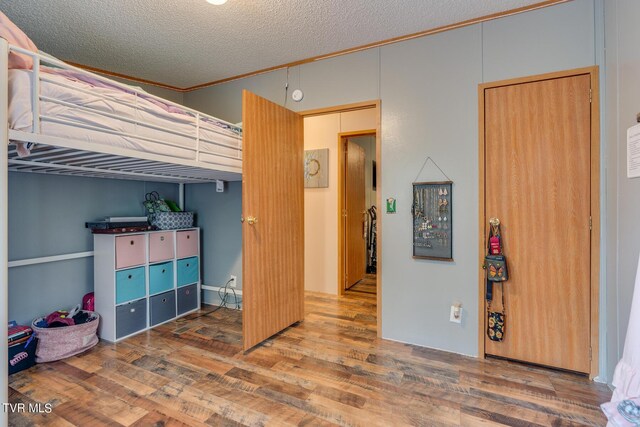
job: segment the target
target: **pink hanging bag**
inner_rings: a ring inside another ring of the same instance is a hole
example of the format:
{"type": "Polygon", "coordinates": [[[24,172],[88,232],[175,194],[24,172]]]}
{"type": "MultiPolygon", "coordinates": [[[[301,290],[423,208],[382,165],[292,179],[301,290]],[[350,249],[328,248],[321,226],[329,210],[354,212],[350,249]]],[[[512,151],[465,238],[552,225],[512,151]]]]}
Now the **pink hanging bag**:
{"type": "Polygon", "coordinates": [[[95,301],[94,292],[90,292],[85,295],[82,299],[82,309],[86,311],[95,311],[95,301]]]}

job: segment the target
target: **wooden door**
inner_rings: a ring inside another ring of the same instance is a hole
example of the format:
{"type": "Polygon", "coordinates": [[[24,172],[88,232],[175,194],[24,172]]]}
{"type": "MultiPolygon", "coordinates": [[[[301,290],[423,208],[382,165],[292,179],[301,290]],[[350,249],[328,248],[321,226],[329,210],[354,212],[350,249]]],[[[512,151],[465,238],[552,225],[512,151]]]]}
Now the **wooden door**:
{"type": "MultiPolygon", "coordinates": [[[[500,219],[510,278],[504,286],[506,303],[506,330],[504,342],[498,343],[485,338],[485,348],[487,354],[586,373],[590,370],[591,222],[591,75],[584,74],[484,89],[485,169],[485,241],[488,231],[488,221],[492,216],[500,219]]],[[[499,308],[500,292],[498,288],[494,294],[494,304],[499,308]]]]}
{"type": "Polygon", "coordinates": [[[243,226],[243,341],[245,351],[303,318],[304,318],[304,229],[303,118],[297,114],[245,90],[243,94],[243,155],[242,204],[243,226]]]}
{"type": "Polygon", "coordinates": [[[349,288],[364,278],[366,271],[366,244],[365,225],[366,203],[365,170],[365,156],[364,149],[351,141],[347,140],[345,158],[345,198],[346,214],[345,251],[346,255],[345,282],[345,287],[349,288]]]}

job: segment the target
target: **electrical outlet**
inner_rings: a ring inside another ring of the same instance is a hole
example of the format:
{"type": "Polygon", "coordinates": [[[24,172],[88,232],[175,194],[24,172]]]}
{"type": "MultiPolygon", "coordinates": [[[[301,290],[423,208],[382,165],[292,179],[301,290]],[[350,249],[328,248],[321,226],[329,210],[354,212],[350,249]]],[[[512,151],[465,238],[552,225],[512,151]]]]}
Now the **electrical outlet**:
{"type": "Polygon", "coordinates": [[[230,278],[230,287],[235,288],[237,287],[237,276],[233,275],[231,275],[230,278]]]}
{"type": "Polygon", "coordinates": [[[450,317],[450,322],[461,324],[462,310],[462,306],[460,305],[453,305],[451,306],[450,317]]]}

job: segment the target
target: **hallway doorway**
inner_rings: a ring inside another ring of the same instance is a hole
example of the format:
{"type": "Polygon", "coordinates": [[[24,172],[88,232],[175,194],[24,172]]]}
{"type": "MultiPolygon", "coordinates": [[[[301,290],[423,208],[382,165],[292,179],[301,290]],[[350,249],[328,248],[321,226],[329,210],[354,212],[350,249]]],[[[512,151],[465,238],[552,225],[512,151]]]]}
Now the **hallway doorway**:
{"type": "MultiPolygon", "coordinates": [[[[369,139],[362,167],[364,175],[362,179],[370,187],[380,182],[381,159],[380,122],[380,104],[378,100],[301,112],[304,117],[305,160],[309,178],[305,185],[304,201],[305,205],[305,292],[317,292],[341,296],[345,295],[345,274],[344,219],[345,191],[344,187],[345,161],[343,149],[345,138],[365,137],[369,139]],[[317,174],[323,170],[327,176],[321,177],[317,174]]],[[[369,190],[364,196],[358,208],[353,209],[353,234],[359,236],[357,260],[359,275],[349,286],[366,279],[375,284],[367,295],[377,315],[375,319],[378,336],[381,330],[381,305],[380,254],[382,218],[376,214],[377,234],[369,233],[371,223],[369,209],[374,205],[378,207],[380,194],[369,190]]],[[[355,254],[353,249],[348,253],[355,254]]]]}
{"type": "Polygon", "coordinates": [[[367,289],[375,295],[376,291],[375,286],[366,286],[371,284],[375,285],[377,265],[377,196],[376,192],[377,180],[375,156],[376,138],[376,131],[355,131],[340,134],[341,164],[339,162],[339,187],[342,192],[338,208],[342,216],[339,227],[339,243],[342,247],[342,256],[339,262],[342,267],[343,275],[341,279],[343,290],[347,291],[361,284],[360,289],[367,289]]]}

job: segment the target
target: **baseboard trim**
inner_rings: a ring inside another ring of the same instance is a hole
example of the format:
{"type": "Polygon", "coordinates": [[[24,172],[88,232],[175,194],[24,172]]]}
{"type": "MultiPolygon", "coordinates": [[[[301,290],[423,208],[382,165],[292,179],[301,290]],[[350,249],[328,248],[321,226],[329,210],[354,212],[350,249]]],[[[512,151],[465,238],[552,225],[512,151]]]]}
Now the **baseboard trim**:
{"type": "MultiPolygon", "coordinates": [[[[207,285],[202,285],[201,288],[203,290],[217,292],[219,292],[224,289],[224,287],[220,287],[207,285]]],[[[240,296],[242,295],[242,291],[241,289],[231,288],[228,287],[226,290],[226,294],[230,294],[233,295],[235,291],[235,294],[240,296]]]]}
{"type": "Polygon", "coordinates": [[[458,355],[466,357],[478,359],[479,357],[476,355],[468,354],[446,349],[439,348],[431,346],[423,345],[397,339],[381,336],[382,339],[403,344],[407,344],[413,346],[434,350],[440,351],[444,352],[458,355]]]}

